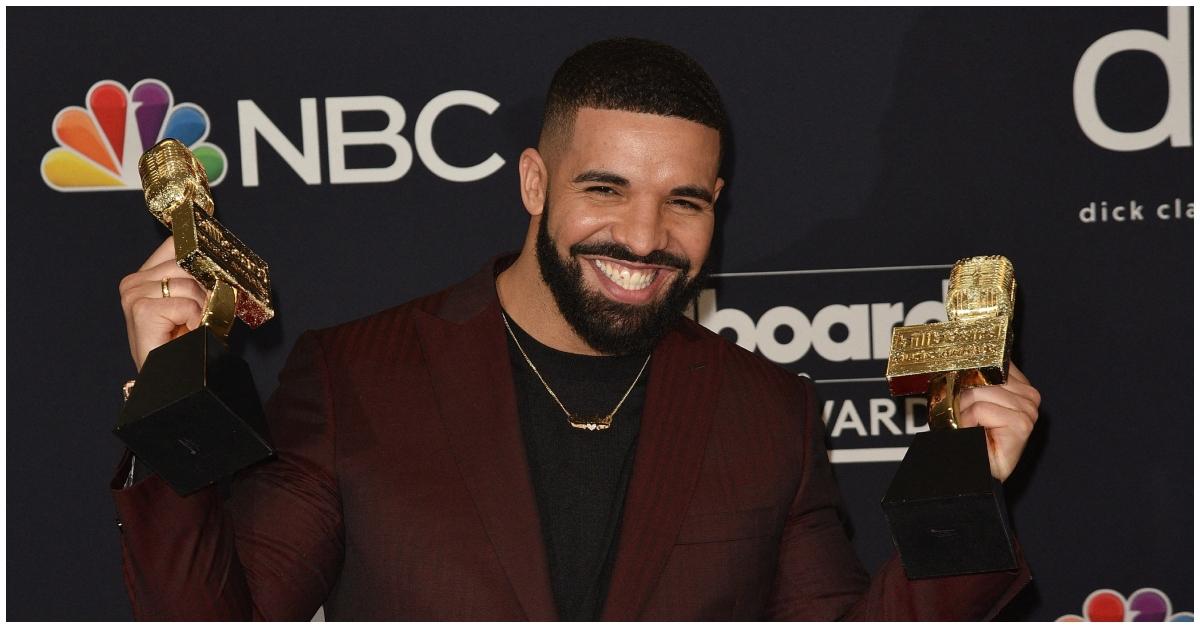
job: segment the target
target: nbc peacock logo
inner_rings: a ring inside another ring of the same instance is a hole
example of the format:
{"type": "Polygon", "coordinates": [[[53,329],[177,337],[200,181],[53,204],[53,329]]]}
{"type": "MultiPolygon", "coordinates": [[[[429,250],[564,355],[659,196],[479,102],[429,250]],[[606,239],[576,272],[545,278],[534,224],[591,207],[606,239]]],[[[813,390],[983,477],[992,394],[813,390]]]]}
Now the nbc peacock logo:
{"type": "Polygon", "coordinates": [[[1137,590],[1127,597],[1112,589],[1099,589],[1094,591],[1084,600],[1082,616],[1070,614],[1060,617],[1055,621],[1064,622],[1120,622],[1124,621],[1151,622],[1194,622],[1193,612],[1173,612],[1171,601],[1165,593],[1159,589],[1146,587],[1137,590]]]}
{"type": "Polygon", "coordinates": [[[227,160],[225,154],[218,146],[205,142],[210,128],[209,117],[203,108],[191,102],[175,103],[172,90],[161,80],[146,78],[127,88],[114,80],[101,80],[92,85],[85,98],[86,107],[68,106],[58,112],[53,121],[52,134],[59,146],[48,151],[41,162],[42,178],[50,188],[63,192],[99,191],[141,189],[136,163],[144,151],[165,138],[174,138],[188,146],[203,165],[212,186],[218,184],[225,178],[227,160]]]}

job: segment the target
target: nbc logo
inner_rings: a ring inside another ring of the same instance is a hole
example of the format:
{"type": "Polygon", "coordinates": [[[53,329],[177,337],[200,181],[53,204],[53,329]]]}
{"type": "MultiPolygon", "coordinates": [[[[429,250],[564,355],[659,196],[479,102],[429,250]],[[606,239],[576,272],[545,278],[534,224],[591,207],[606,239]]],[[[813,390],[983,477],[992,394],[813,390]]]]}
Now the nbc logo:
{"type": "Polygon", "coordinates": [[[144,151],[164,138],[174,138],[189,146],[206,171],[212,186],[220,183],[226,172],[227,158],[220,148],[205,141],[211,126],[205,110],[192,102],[176,103],[169,87],[158,79],[143,79],[128,89],[117,81],[103,80],[92,85],[85,98],[86,107],[70,106],[60,110],[53,120],[52,134],[59,146],[46,153],[41,164],[41,174],[47,185],[56,190],[65,192],[142,189],[136,163],[144,151]]]}
{"type": "Polygon", "coordinates": [[[1060,617],[1055,621],[1066,622],[1119,622],[1123,621],[1152,622],[1194,622],[1194,615],[1190,612],[1182,612],[1172,613],[1172,604],[1166,594],[1156,588],[1142,588],[1135,591],[1127,598],[1113,589],[1099,589],[1093,592],[1084,600],[1082,616],[1070,614],[1060,617]]]}

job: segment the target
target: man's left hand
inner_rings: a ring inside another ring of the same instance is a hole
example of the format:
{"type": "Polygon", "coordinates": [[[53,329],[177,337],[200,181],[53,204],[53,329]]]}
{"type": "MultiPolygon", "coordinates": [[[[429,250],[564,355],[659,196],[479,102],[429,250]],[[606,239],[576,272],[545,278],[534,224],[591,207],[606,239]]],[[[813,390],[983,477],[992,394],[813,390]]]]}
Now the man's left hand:
{"type": "Polygon", "coordinates": [[[958,399],[958,417],[960,427],[983,426],[986,430],[991,471],[992,475],[1002,482],[1007,479],[1015,467],[1037,421],[1041,395],[1030,383],[1028,379],[1014,364],[1010,363],[1007,382],[1002,385],[971,388],[961,392],[958,399]]]}

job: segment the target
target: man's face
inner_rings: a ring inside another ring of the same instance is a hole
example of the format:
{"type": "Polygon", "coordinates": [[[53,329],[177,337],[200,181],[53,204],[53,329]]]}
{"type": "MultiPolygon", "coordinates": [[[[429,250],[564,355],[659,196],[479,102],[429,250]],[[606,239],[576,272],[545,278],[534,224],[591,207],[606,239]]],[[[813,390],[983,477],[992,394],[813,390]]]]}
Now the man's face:
{"type": "Polygon", "coordinates": [[[623,354],[648,351],[687,302],[699,291],[715,222],[714,204],[724,182],[718,176],[719,133],[714,129],[678,118],[613,110],[580,109],[571,136],[554,160],[537,239],[537,255],[541,272],[566,320],[589,345],[602,353],[623,354]]]}

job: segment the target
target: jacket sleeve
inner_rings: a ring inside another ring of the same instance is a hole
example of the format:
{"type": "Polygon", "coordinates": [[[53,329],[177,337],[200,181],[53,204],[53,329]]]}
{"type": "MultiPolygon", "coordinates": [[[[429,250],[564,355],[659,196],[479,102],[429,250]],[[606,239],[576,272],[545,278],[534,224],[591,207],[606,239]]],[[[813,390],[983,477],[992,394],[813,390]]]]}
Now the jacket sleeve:
{"type": "Polygon", "coordinates": [[[993,618],[1031,578],[1026,564],[1018,549],[1019,566],[1014,571],[914,580],[908,580],[897,555],[893,555],[872,577],[868,577],[845,533],[839,513],[840,501],[824,442],[824,433],[817,413],[811,380],[798,378],[803,384],[808,407],[802,441],[805,448],[802,479],[790,509],[781,542],[777,575],[767,610],[769,618],[791,620],[983,620],[993,618]]]}
{"type": "Polygon", "coordinates": [[[210,487],[180,498],[157,474],[122,489],[129,457],[122,463],[111,487],[120,522],[124,579],[137,620],[309,620],[327,597],[340,570],[344,546],[342,513],[335,469],[335,427],[328,372],[318,335],[307,331],[298,341],[280,375],[280,384],[265,408],[276,458],[245,470],[233,480],[229,499],[224,499],[217,487],[210,487]]]}

